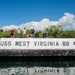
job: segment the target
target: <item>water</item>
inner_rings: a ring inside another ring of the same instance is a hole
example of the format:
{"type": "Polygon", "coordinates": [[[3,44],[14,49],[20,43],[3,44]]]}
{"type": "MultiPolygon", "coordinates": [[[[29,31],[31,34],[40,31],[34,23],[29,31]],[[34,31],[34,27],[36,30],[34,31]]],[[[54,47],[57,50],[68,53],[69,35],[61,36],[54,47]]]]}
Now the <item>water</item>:
{"type": "Polygon", "coordinates": [[[67,62],[0,62],[0,75],[75,75],[75,61],[69,61],[67,62]]]}

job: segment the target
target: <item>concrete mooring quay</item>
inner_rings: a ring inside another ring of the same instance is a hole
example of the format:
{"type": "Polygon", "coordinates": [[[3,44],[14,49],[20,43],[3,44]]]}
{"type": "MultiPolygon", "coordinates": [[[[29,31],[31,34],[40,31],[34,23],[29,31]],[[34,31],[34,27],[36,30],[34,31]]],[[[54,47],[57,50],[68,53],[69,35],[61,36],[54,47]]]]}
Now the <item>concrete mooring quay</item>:
{"type": "MultiPolygon", "coordinates": [[[[13,60],[17,60],[24,61],[22,60],[26,61],[25,60],[29,61],[32,60],[30,61],[34,60],[32,61],[37,60],[35,61],[39,60],[41,61],[45,60],[49,60],[48,61],[52,59],[53,60],[55,60],[55,58],[53,59],[54,58],[50,56],[54,56],[59,56],[59,58],[62,59],[60,56],[71,56],[75,56],[75,38],[26,38],[28,39],[24,38],[1,38],[0,41],[0,57],[3,61],[5,58],[2,58],[5,57],[14,57],[13,60]],[[36,57],[37,55],[37,59],[36,57]],[[46,57],[47,56],[49,57],[46,57]],[[17,57],[19,58],[16,58],[17,57]]],[[[59,60],[58,57],[57,58],[56,61],[57,59],[59,60]]],[[[12,60],[11,58],[9,59],[12,60]]],[[[9,58],[6,58],[7,59],[9,58]]]]}
{"type": "Polygon", "coordinates": [[[32,62],[36,62],[41,61],[41,62],[45,61],[49,62],[50,61],[59,61],[57,62],[62,61],[75,61],[75,58],[73,57],[67,57],[70,56],[75,56],[75,50],[0,50],[0,59],[1,63],[3,60],[4,62],[7,61],[8,62],[9,60],[9,62],[13,61],[17,62],[18,61],[22,62],[20,61],[28,62],[26,61],[32,62]]]}
{"type": "Polygon", "coordinates": [[[75,56],[75,50],[0,50],[0,56],[75,56]]]}

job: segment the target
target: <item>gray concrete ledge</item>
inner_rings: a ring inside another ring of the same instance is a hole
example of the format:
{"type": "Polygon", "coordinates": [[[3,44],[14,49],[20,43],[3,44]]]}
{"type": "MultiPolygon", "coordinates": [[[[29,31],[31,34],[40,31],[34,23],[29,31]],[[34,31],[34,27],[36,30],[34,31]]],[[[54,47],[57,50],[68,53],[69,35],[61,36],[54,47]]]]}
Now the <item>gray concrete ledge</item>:
{"type": "Polygon", "coordinates": [[[0,56],[75,56],[75,50],[0,50],[0,56]]]}

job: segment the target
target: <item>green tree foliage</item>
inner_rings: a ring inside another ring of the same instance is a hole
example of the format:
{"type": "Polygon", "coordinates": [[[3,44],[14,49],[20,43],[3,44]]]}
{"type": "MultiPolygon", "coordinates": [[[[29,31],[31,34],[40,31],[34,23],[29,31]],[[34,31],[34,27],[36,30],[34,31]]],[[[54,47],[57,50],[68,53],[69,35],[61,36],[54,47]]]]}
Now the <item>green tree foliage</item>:
{"type": "Polygon", "coordinates": [[[30,37],[31,35],[31,30],[27,30],[26,35],[27,33],[30,37]]]}
{"type": "MultiPolygon", "coordinates": [[[[52,25],[54,26],[51,26],[45,29],[46,33],[47,31],[48,37],[49,38],[75,38],[75,30],[64,30],[62,26],[60,25],[56,25],[58,26],[52,25]]],[[[4,30],[0,29],[0,38],[3,37],[11,36],[10,35],[10,30],[2,31],[4,30]]],[[[35,34],[39,34],[39,38],[43,38],[43,35],[44,31],[38,31],[40,32],[35,32],[35,34]]],[[[15,32],[14,36],[17,38],[18,38],[18,34],[16,29],[14,30],[15,32]]],[[[27,33],[30,37],[31,35],[31,30],[27,30],[27,33]]],[[[22,38],[22,29],[20,33],[20,38],[22,38]]],[[[34,35],[34,37],[35,37],[35,36],[34,35]]]]}
{"type": "Polygon", "coordinates": [[[4,31],[3,30],[1,37],[6,37],[10,36],[10,31],[8,30],[4,31]]]}
{"type": "Polygon", "coordinates": [[[75,38],[75,31],[73,30],[66,30],[64,31],[63,32],[63,37],[68,38],[75,38]]]}
{"type": "Polygon", "coordinates": [[[58,25],[60,26],[54,26],[56,25],[52,26],[48,28],[46,28],[46,30],[48,33],[48,37],[50,38],[54,38],[55,37],[56,38],[60,38],[61,37],[63,33],[63,29],[62,26],[58,25]]]}

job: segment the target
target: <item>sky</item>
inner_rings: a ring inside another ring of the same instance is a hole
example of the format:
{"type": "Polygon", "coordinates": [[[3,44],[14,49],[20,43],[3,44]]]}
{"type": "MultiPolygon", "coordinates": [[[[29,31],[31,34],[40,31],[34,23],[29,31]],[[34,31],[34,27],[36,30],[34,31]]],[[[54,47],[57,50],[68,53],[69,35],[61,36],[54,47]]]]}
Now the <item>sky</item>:
{"type": "Polygon", "coordinates": [[[23,29],[25,26],[27,29],[31,29],[34,28],[36,30],[43,30],[47,27],[48,27],[52,25],[61,25],[64,27],[62,28],[69,29],[73,29],[74,31],[75,27],[75,0],[0,0],[0,28],[4,29],[4,30],[6,29],[17,28],[15,29],[19,28],[23,29]]]}

